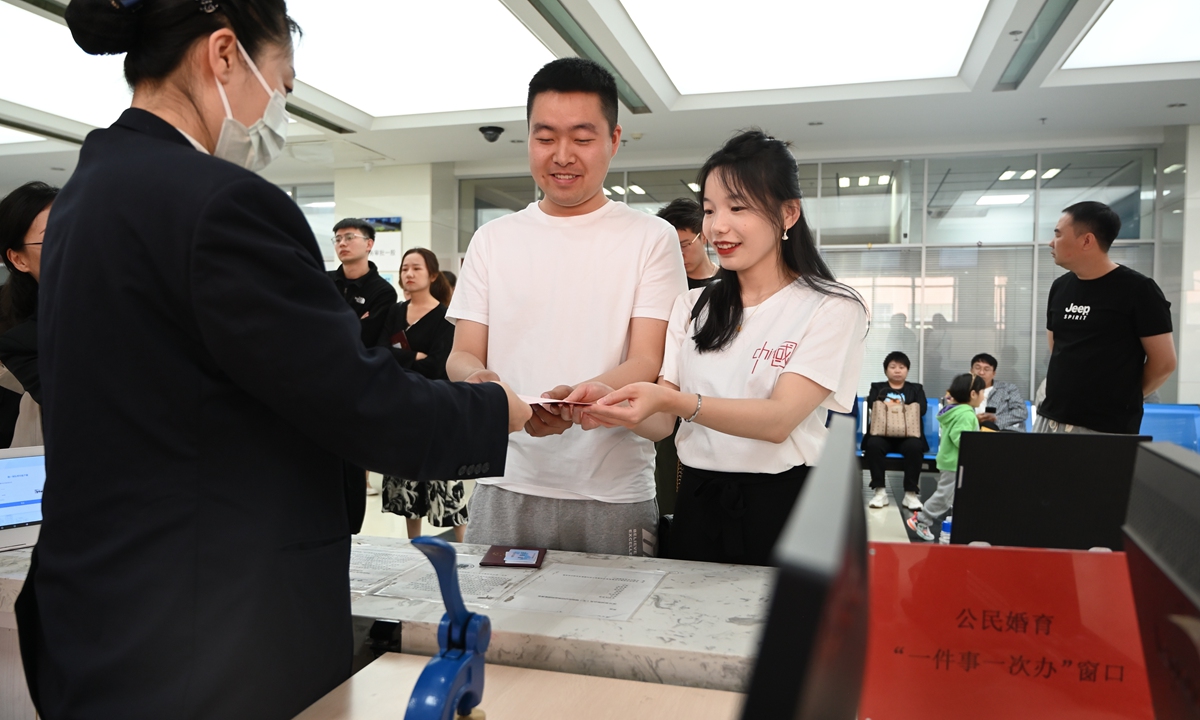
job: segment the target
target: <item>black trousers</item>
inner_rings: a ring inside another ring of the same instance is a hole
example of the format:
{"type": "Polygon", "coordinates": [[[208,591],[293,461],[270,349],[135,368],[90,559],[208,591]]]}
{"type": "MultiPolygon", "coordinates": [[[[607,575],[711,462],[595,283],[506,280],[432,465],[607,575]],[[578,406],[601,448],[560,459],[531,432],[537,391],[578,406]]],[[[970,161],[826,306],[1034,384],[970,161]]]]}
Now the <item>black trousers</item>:
{"type": "Polygon", "coordinates": [[[713,562],[758,565],[772,565],[772,551],[800,493],[809,470],[808,466],[799,466],[779,474],[728,473],[695,469],[684,465],[671,530],[670,552],[672,558],[713,562]]]}
{"type": "Polygon", "coordinates": [[[897,453],[903,455],[904,483],[905,492],[918,492],[922,460],[926,445],[924,438],[897,438],[868,435],[863,440],[863,455],[871,477],[870,488],[876,489],[885,487],[885,474],[886,454],[897,453]]]}

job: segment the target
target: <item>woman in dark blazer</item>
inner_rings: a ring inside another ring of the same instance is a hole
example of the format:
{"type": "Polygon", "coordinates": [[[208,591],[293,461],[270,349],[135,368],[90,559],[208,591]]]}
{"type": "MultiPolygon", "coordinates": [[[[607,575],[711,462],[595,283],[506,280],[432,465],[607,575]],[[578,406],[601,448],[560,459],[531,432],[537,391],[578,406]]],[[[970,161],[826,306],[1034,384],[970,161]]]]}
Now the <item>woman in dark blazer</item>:
{"type": "Polygon", "coordinates": [[[340,457],[366,468],[425,480],[501,474],[510,433],[531,414],[503,385],[435,383],[402,370],[387,351],[362,346],[359,323],[325,274],[320,250],[301,211],[284,192],[245,168],[261,168],[281,146],[287,123],[281,95],[292,83],[291,25],[282,0],[72,0],[65,15],[76,41],[89,53],[126,53],[125,73],[134,90],[133,104],[112,127],[89,133],[73,175],[60,193],[49,217],[40,290],[40,363],[44,405],[47,474],[41,535],[17,609],[24,665],[35,705],[45,719],[290,718],[350,676],[352,647],[348,569],[350,542],[340,457]]]}
{"type": "Polygon", "coordinates": [[[871,384],[866,403],[868,413],[863,425],[864,431],[862,442],[863,456],[871,476],[870,487],[875,491],[869,505],[874,508],[881,508],[889,503],[885,480],[886,454],[899,453],[903,458],[905,496],[902,501],[904,507],[915,510],[922,507],[919,497],[919,480],[923,456],[928,450],[928,444],[924,434],[924,417],[927,411],[927,400],[921,384],[906,382],[911,360],[903,352],[891,352],[882,363],[888,380],[871,384]],[[875,402],[880,400],[887,402],[899,402],[905,405],[916,403],[919,407],[922,420],[920,438],[897,438],[869,435],[870,414],[875,402]]]}

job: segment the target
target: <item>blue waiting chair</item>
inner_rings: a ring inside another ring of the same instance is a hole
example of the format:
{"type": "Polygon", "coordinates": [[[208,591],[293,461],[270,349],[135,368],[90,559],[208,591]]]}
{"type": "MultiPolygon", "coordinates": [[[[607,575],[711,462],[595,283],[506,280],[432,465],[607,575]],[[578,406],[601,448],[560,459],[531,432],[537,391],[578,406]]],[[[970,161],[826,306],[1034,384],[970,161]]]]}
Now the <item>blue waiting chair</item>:
{"type": "Polygon", "coordinates": [[[1140,428],[1140,434],[1151,436],[1156,441],[1171,442],[1200,454],[1200,405],[1182,404],[1146,404],[1140,428]]]}

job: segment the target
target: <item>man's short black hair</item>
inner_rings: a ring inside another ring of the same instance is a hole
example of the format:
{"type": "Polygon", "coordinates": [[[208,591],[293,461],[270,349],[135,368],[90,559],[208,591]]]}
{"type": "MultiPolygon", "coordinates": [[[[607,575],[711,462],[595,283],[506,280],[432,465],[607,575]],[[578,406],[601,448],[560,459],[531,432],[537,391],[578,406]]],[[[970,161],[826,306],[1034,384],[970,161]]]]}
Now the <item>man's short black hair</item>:
{"type": "Polygon", "coordinates": [[[527,100],[527,122],[531,117],[533,104],[537,95],[547,92],[569,93],[578,92],[594,94],[598,96],[602,112],[609,125],[610,134],[616,129],[618,118],[618,97],[615,79],[609,71],[594,61],[582,58],[562,58],[550,62],[541,68],[530,81],[527,100]]]}
{"type": "Polygon", "coordinates": [[[911,363],[909,358],[905,353],[898,351],[893,351],[886,356],[883,362],[883,369],[886,371],[888,367],[893,361],[901,364],[907,369],[911,369],[911,363]]]}
{"type": "Polygon", "coordinates": [[[694,200],[686,198],[677,198],[658,211],[657,216],[667,221],[677,230],[688,230],[698,235],[702,232],[703,211],[699,203],[694,200]]]}
{"type": "Polygon", "coordinates": [[[994,372],[998,367],[998,363],[995,357],[987,353],[981,353],[976,355],[971,359],[970,366],[973,367],[978,362],[983,362],[991,366],[994,372]]]}
{"type": "Polygon", "coordinates": [[[1121,228],[1121,220],[1117,213],[1104,203],[1093,201],[1084,201],[1065,208],[1062,212],[1071,215],[1077,234],[1081,229],[1094,235],[1103,251],[1107,253],[1113,242],[1117,237],[1121,228]]]}
{"type": "Polygon", "coordinates": [[[338,222],[333,228],[333,232],[336,233],[340,230],[355,229],[361,231],[363,235],[372,240],[375,240],[375,228],[364,220],[356,218],[347,218],[338,222]]]}

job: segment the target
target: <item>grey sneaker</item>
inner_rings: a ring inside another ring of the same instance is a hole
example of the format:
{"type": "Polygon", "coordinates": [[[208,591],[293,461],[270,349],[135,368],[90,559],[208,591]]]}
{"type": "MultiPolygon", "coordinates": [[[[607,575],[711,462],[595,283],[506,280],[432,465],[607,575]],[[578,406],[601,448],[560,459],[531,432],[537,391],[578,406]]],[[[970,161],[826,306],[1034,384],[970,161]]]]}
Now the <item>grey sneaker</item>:
{"type": "Polygon", "coordinates": [[[918,515],[915,511],[906,521],[907,527],[915,533],[922,539],[930,542],[934,540],[934,536],[928,525],[922,522],[918,519],[918,515]]]}

